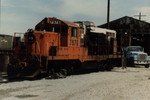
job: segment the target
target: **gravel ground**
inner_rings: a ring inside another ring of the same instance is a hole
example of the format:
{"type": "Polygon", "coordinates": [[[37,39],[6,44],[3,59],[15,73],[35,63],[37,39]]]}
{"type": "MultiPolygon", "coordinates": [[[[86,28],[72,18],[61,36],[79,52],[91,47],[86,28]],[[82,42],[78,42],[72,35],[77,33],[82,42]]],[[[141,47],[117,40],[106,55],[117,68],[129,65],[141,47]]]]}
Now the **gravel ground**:
{"type": "Polygon", "coordinates": [[[67,78],[54,80],[54,79],[50,80],[44,79],[32,81],[27,81],[13,82],[0,84],[0,100],[150,100],[150,78],[149,80],[150,74],[150,68],[146,68],[140,67],[142,68],[126,68],[128,69],[115,68],[111,71],[107,72],[96,72],[87,74],[77,75],[68,76],[67,78]]]}

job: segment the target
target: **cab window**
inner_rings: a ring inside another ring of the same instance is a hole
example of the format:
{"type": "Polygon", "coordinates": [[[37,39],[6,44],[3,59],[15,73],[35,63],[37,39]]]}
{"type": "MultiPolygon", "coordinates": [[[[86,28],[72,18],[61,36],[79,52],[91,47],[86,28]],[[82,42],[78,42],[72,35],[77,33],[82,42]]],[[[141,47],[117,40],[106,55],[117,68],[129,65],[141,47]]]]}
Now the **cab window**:
{"type": "Polygon", "coordinates": [[[73,37],[77,37],[77,28],[72,28],[72,32],[71,36],[73,37]]]}

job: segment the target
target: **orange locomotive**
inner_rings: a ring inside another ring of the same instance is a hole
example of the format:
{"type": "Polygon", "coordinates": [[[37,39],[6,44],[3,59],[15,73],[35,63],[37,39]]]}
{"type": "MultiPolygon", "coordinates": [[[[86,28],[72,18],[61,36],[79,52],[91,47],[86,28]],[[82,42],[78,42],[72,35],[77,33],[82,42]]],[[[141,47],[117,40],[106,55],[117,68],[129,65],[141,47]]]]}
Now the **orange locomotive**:
{"type": "Polygon", "coordinates": [[[86,21],[80,22],[71,22],[54,18],[44,18],[42,21],[35,26],[35,30],[30,29],[25,33],[23,37],[21,37],[21,33],[15,33],[14,40],[14,53],[10,59],[10,63],[8,67],[8,76],[11,77],[21,76],[26,77],[34,77],[42,73],[52,74],[53,73],[63,73],[67,74],[71,73],[76,70],[83,68],[89,69],[90,68],[108,69],[112,68],[112,65],[116,66],[116,64],[120,64],[121,63],[117,62],[121,60],[121,56],[117,54],[117,49],[116,32],[112,30],[104,29],[96,27],[93,22],[86,21]]]}

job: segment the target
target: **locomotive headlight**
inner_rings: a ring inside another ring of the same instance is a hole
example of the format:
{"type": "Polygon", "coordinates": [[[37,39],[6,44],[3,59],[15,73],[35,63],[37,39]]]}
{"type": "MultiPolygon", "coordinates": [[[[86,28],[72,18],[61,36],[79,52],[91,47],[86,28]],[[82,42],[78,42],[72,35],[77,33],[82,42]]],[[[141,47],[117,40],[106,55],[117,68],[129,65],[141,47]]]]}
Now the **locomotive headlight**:
{"type": "Polygon", "coordinates": [[[29,44],[33,44],[34,43],[36,39],[33,33],[29,32],[28,35],[28,42],[29,44]]]}

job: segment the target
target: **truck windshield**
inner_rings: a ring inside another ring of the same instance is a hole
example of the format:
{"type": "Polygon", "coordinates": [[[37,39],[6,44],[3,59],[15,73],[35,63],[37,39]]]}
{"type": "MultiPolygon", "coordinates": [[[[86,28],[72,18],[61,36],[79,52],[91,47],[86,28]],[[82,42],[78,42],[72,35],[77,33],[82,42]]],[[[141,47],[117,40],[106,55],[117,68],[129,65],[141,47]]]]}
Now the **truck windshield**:
{"type": "Polygon", "coordinates": [[[141,47],[132,47],[128,48],[128,51],[143,51],[143,48],[141,47]]]}

